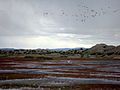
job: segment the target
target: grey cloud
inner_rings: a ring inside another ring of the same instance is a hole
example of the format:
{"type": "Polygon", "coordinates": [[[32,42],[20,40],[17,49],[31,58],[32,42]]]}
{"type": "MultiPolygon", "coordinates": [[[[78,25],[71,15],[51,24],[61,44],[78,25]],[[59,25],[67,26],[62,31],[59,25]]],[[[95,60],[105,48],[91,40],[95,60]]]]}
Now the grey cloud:
{"type": "Polygon", "coordinates": [[[24,41],[20,42],[20,37],[22,38],[21,39],[25,38],[25,36],[30,37],[36,36],[36,38],[39,36],[43,36],[51,38],[52,37],[57,38],[61,38],[62,41],[64,37],[67,43],[66,39],[70,39],[71,41],[75,41],[80,43],[92,45],[92,43],[97,43],[102,42],[109,43],[113,42],[113,44],[118,44],[120,43],[119,38],[120,40],[120,16],[120,0],[91,0],[0,0],[0,40],[1,44],[0,46],[5,46],[3,45],[9,46],[9,43],[12,43],[11,46],[14,44],[17,48],[19,45],[15,44],[19,41],[19,43],[23,44],[22,46],[26,45],[24,41]],[[8,40],[10,36],[14,36],[13,41],[8,40]],[[18,40],[17,36],[20,36],[19,39],[18,40]],[[79,42],[79,40],[83,41],[85,42],[79,42]],[[73,35],[73,36],[70,35],[74,34],[73,35]],[[16,36],[16,40],[15,39],[16,36]]]}

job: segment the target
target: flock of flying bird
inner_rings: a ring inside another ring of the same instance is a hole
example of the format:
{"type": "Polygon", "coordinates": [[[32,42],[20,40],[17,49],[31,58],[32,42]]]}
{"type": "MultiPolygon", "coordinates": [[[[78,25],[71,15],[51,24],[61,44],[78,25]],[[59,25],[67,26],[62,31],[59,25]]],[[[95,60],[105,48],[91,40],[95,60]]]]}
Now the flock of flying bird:
{"type": "Polygon", "coordinates": [[[60,10],[57,11],[60,13],[54,13],[56,12],[52,13],[49,9],[47,12],[47,10],[43,12],[43,16],[57,15],[63,17],[67,16],[66,17],[72,16],[70,17],[73,18],[74,18],[76,22],[77,21],[80,22],[85,23],[87,19],[92,18],[90,17],[94,18],[98,16],[104,15],[108,13],[110,13],[107,11],[112,11],[110,12],[115,14],[118,13],[120,16],[120,9],[115,9],[113,10],[109,5],[106,9],[102,8],[98,9],[100,10],[91,9],[87,6],[83,5],[78,5],[77,8],[78,6],[77,11],[75,14],[73,10],[73,13],[70,13],[65,10],[66,9],[60,10]]]}

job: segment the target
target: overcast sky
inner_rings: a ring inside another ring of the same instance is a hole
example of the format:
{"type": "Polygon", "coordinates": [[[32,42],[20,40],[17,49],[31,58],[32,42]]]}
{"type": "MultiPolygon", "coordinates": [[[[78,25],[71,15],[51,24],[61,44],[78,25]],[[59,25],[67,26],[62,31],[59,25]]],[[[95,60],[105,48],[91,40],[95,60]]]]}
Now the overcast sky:
{"type": "Polygon", "coordinates": [[[3,48],[11,47],[16,48],[48,48],[79,47],[90,47],[98,43],[103,43],[115,45],[119,45],[120,43],[120,0],[0,0],[0,47],[3,48]]]}

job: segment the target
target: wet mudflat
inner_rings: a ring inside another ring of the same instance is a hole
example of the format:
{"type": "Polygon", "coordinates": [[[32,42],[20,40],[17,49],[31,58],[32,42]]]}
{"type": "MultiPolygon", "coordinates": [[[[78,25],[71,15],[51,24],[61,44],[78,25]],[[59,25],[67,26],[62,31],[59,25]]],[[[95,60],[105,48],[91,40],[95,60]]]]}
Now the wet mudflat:
{"type": "Polygon", "coordinates": [[[40,60],[16,58],[3,58],[5,59],[0,59],[0,87],[1,89],[6,88],[6,89],[11,88],[12,89],[14,88],[21,89],[21,88],[26,90],[27,89],[34,88],[44,90],[84,90],[88,89],[95,90],[120,90],[120,60],[78,60],[74,59],[66,60],[40,60]]]}

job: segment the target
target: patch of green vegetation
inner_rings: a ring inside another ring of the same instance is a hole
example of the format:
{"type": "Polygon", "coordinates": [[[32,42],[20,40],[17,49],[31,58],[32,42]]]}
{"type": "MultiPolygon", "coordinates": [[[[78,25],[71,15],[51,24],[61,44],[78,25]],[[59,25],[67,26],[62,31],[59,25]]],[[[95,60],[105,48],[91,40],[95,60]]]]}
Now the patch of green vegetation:
{"type": "Polygon", "coordinates": [[[8,89],[19,88],[24,87],[37,88],[39,86],[35,84],[28,85],[30,84],[2,84],[1,86],[0,84],[0,88],[4,89],[8,89]]]}
{"type": "Polygon", "coordinates": [[[0,54],[0,58],[4,58],[10,56],[5,54],[0,54]]]}

